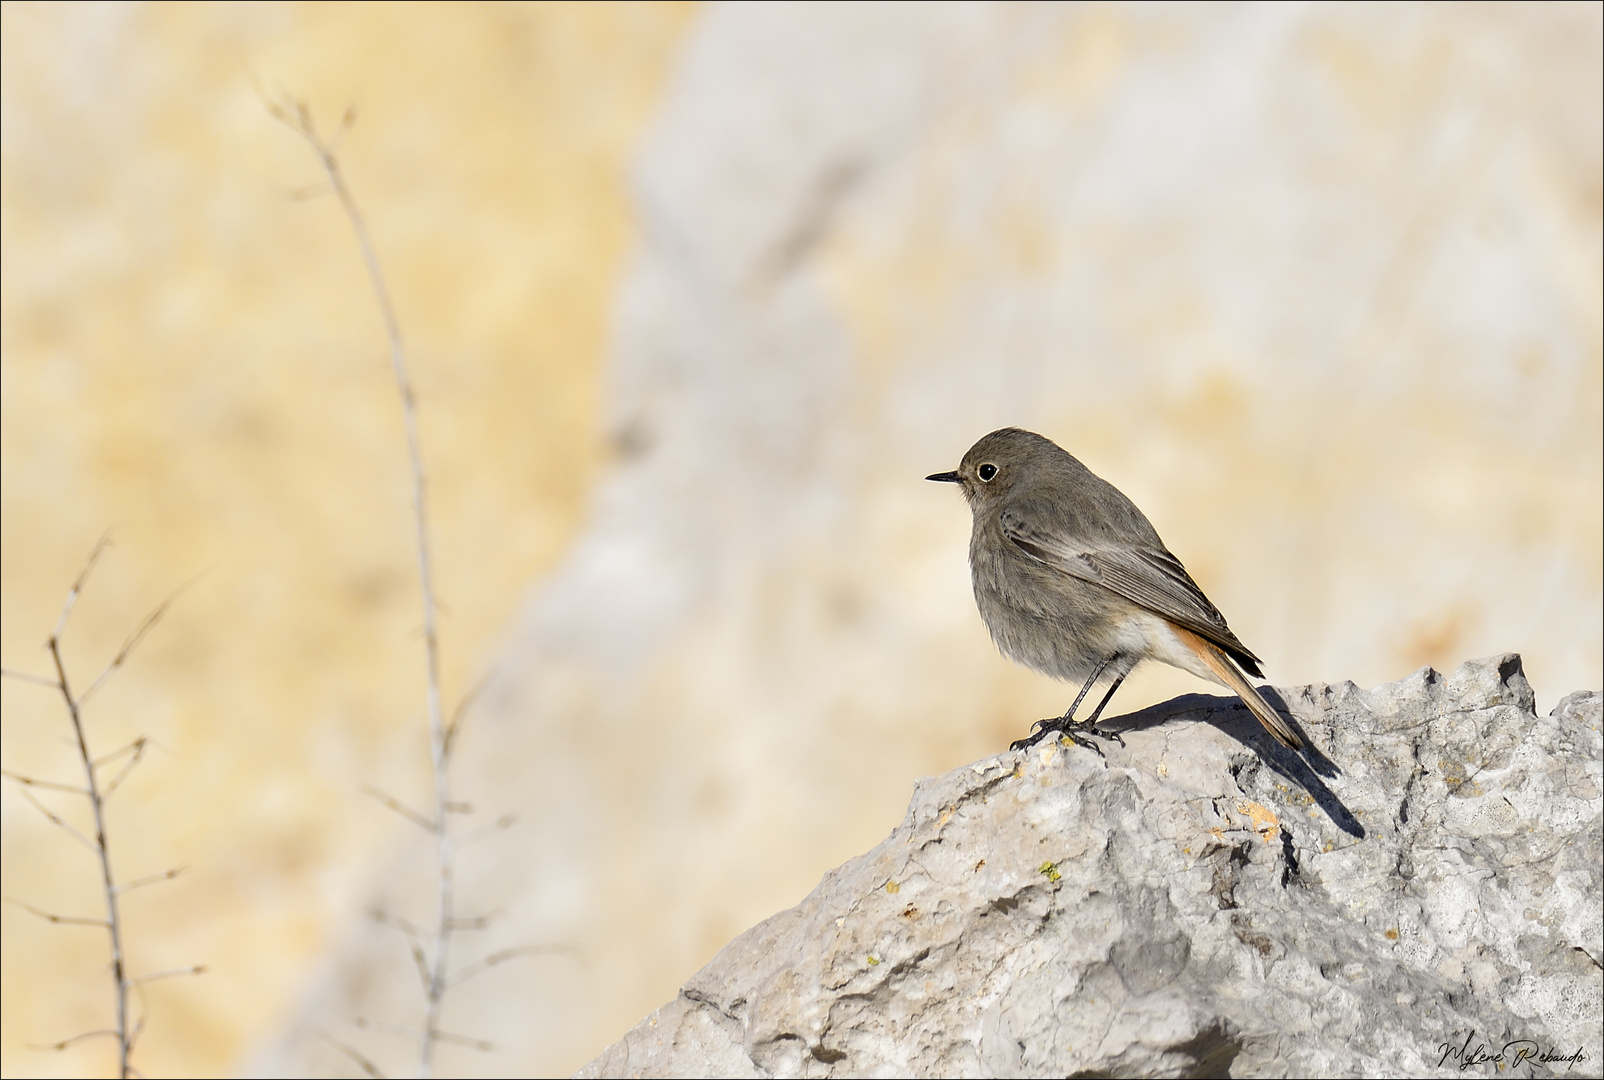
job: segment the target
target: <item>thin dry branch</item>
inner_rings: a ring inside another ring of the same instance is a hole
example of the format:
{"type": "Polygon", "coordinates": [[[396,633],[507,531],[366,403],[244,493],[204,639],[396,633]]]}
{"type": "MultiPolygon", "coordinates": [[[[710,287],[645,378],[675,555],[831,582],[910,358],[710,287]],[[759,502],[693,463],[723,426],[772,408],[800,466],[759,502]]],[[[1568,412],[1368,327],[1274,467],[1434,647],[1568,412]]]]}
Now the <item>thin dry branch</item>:
{"type": "Polygon", "coordinates": [[[106,547],[111,546],[108,532],[102,535],[93,548],[78,576],[71,587],[50,638],[51,643],[56,642],[64,631],[67,620],[80,595],[89,575],[106,547]]]}
{"type": "Polygon", "coordinates": [[[138,747],[127,759],[123,766],[107,785],[102,795],[102,799],[109,798],[118,788],[143,758],[146,747],[149,745],[147,739],[141,738],[134,744],[138,747]]]}
{"type": "Polygon", "coordinates": [[[108,932],[115,997],[116,1021],[115,1028],[92,1031],[54,1045],[59,1050],[83,1038],[113,1035],[118,1041],[118,1073],[123,1079],[137,1074],[129,1059],[144,1024],[143,1012],[130,1028],[129,991],[140,992],[141,983],[178,974],[197,974],[205,969],[199,966],[151,973],[136,979],[126,977],[118,897],[123,892],[177,876],[177,869],[118,886],[113,875],[104,811],[106,799],[141,760],[149,740],[141,738],[99,759],[91,753],[82,713],[86,700],[124,665],[130,655],[158,623],[182,589],[159,605],[136,627],[107,667],[82,695],[74,693],[62,653],[62,636],[93,569],[110,541],[105,535],[96,543],[69,590],[46,646],[56,677],[52,680],[6,669],[5,676],[53,688],[61,697],[70,720],[72,739],[86,778],[83,788],[6,771],[5,775],[20,785],[20,794],[52,823],[67,832],[97,856],[107,913],[104,919],[57,915],[8,896],[5,900],[53,923],[103,927],[108,932]],[[35,797],[32,788],[60,791],[87,799],[93,822],[92,839],[35,797]],[[98,767],[126,758],[116,776],[103,788],[99,782],[98,767]]]}
{"type": "MultiPolygon", "coordinates": [[[[127,1052],[131,1055],[136,1044],[145,1029],[146,1021],[148,1014],[148,1001],[141,986],[132,986],[131,988],[138,999],[140,1008],[139,1014],[126,1040],[127,1052]]],[[[129,1071],[133,1071],[131,1064],[129,1071]]]]}
{"type": "Polygon", "coordinates": [[[55,690],[59,688],[56,682],[46,678],[10,669],[0,668],[0,677],[10,678],[55,690]]]}
{"type": "Polygon", "coordinates": [[[385,1074],[371,1061],[352,1047],[334,1038],[326,1032],[319,1031],[320,1036],[327,1042],[345,1055],[351,1060],[368,1076],[378,1080],[387,1080],[385,1074]]]}
{"type": "Polygon", "coordinates": [[[445,732],[445,750],[449,754],[454,747],[456,738],[471,707],[497,672],[493,669],[484,673],[480,678],[461,700],[453,713],[452,719],[445,732]]]}
{"type": "Polygon", "coordinates": [[[124,746],[99,757],[93,763],[97,769],[115,760],[120,757],[130,753],[142,754],[151,740],[146,736],[141,736],[124,746]]]}
{"type": "Polygon", "coordinates": [[[53,1044],[25,1044],[30,1049],[42,1051],[60,1051],[80,1041],[98,1037],[117,1037],[121,1034],[116,1029],[98,1029],[73,1036],[53,1044]]]}
{"type": "Polygon", "coordinates": [[[396,798],[369,784],[363,783],[360,788],[367,794],[379,801],[387,807],[423,828],[426,832],[435,833],[438,829],[437,823],[433,821],[402,803],[396,798]]]}
{"type": "Polygon", "coordinates": [[[39,917],[53,923],[62,924],[85,925],[104,927],[108,926],[107,920],[88,917],[81,917],[63,916],[46,911],[10,896],[0,896],[0,900],[22,908],[39,917]]]}
{"type": "Polygon", "coordinates": [[[64,830],[85,846],[92,852],[98,853],[100,849],[97,843],[86,836],[80,831],[42,803],[26,787],[22,787],[20,791],[24,798],[38,810],[52,824],[64,830]]]}
{"type": "Polygon", "coordinates": [[[186,867],[178,866],[163,872],[122,884],[116,887],[116,891],[119,895],[150,885],[172,880],[185,871],[186,867]]]}
{"type": "Polygon", "coordinates": [[[410,937],[426,938],[430,932],[401,917],[392,915],[376,907],[369,910],[369,916],[377,923],[398,929],[410,937]]]}
{"type": "Polygon", "coordinates": [[[20,784],[30,787],[37,787],[80,795],[87,795],[87,789],[73,785],[41,780],[29,777],[6,770],[0,769],[0,774],[20,784]]]}
{"type": "MultiPolygon", "coordinates": [[[[353,1024],[360,1029],[407,1038],[420,1039],[425,1033],[418,1029],[406,1026],[364,1017],[358,1017],[353,1020],[353,1024]]],[[[485,1040],[437,1029],[428,1033],[431,1039],[484,1051],[494,1051],[495,1044],[485,1040]]]]}
{"type": "Polygon", "coordinates": [[[359,1029],[411,1039],[420,1039],[423,1034],[422,1030],[407,1026],[357,1015],[352,1021],[353,1025],[359,1029]]]}
{"type": "Polygon", "coordinates": [[[86,784],[95,827],[95,844],[97,848],[107,909],[107,927],[111,952],[111,969],[114,981],[119,1060],[119,1077],[129,1077],[131,1045],[128,1023],[128,987],[125,968],[118,901],[104,821],[103,795],[99,792],[93,754],[89,750],[81,715],[81,703],[73,696],[60,647],[60,639],[71,611],[91,570],[109,541],[103,536],[93,549],[82,572],[72,586],[55,629],[46,644],[56,671],[58,686],[68,712],[86,778],[86,784]]]}
{"type": "MultiPolygon", "coordinates": [[[[402,408],[411,473],[417,563],[422,611],[427,691],[427,707],[436,803],[433,821],[426,825],[436,836],[437,890],[437,924],[427,962],[425,1022],[420,1034],[419,1076],[426,1077],[431,1071],[437,1027],[449,964],[454,900],[453,841],[447,816],[453,802],[450,792],[450,737],[443,717],[437,596],[428,527],[426,471],[422,452],[416,396],[408,369],[404,339],[394,305],[366,222],[346,182],[338,156],[339,141],[356,121],[355,108],[348,108],[333,136],[324,138],[318,131],[308,104],[282,97],[267,102],[270,113],[293,130],[313,151],[353,230],[387,331],[394,380],[402,408]]],[[[408,813],[420,825],[430,820],[422,815],[408,813]]]]}
{"type": "Polygon", "coordinates": [[[370,910],[369,915],[375,922],[401,931],[408,938],[408,949],[420,977],[425,994],[429,992],[431,984],[431,974],[424,945],[429,943],[432,932],[417,926],[409,921],[374,908],[370,910]]]}
{"type": "Polygon", "coordinates": [[[171,977],[197,975],[205,973],[208,968],[204,965],[192,965],[184,967],[165,969],[138,976],[127,981],[129,986],[141,986],[147,983],[171,977]]]}
{"type": "Polygon", "coordinates": [[[464,967],[452,975],[448,981],[449,986],[456,986],[493,968],[514,959],[532,955],[556,953],[569,953],[574,951],[571,947],[555,945],[532,945],[498,951],[464,967]]]}
{"type": "Polygon", "coordinates": [[[81,708],[95,693],[126,661],[132,652],[154,628],[180,594],[188,588],[188,583],[175,591],[148,614],[123,643],[118,652],[103,671],[79,697],[78,703],[81,708]]]}
{"type": "Polygon", "coordinates": [[[467,847],[489,836],[505,830],[515,824],[517,819],[516,815],[510,814],[504,814],[495,821],[462,834],[457,839],[457,844],[459,848],[467,847]]]}
{"type": "Polygon", "coordinates": [[[437,1041],[466,1047],[484,1052],[493,1052],[497,1049],[496,1044],[487,1040],[479,1039],[435,1029],[430,1032],[431,1037],[437,1041]]]}
{"type": "Polygon", "coordinates": [[[434,991],[435,981],[424,948],[413,942],[410,946],[410,954],[420,978],[424,992],[427,996],[434,991]]]}

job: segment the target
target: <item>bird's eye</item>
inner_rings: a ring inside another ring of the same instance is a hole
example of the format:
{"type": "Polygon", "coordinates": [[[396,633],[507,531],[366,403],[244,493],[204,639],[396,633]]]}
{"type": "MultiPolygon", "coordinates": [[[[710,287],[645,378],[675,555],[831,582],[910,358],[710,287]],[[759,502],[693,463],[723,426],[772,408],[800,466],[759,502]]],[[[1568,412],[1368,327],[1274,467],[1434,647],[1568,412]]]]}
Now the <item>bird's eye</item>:
{"type": "Polygon", "coordinates": [[[982,482],[989,482],[997,475],[998,469],[994,464],[986,463],[979,466],[977,473],[982,482]]]}

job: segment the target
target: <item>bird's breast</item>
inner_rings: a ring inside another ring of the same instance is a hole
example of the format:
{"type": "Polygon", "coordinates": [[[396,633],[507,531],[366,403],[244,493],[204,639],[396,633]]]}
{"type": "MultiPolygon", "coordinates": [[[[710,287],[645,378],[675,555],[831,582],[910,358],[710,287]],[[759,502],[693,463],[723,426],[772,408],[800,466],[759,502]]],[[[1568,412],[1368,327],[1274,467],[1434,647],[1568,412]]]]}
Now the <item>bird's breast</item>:
{"type": "Polygon", "coordinates": [[[1018,549],[1000,530],[977,527],[970,546],[972,583],[979,613],[1003,655],[1051,676],[1071,681],[1084,680],[1105,656],[1127,653],[1133,645],[1140,650],[1142,637],[1134,623],[1135,606],[1106,589],[1055,570],[1018,549]]]}

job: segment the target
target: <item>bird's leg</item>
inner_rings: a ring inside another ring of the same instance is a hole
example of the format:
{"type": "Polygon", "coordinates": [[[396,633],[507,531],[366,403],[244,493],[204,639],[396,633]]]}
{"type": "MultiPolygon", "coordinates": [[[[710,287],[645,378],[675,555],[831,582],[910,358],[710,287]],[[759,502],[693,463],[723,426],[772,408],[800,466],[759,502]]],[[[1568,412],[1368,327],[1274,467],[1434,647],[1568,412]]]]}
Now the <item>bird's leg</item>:
{"type": "Polygon", "coordinates": [[[1043,728],[1047,725],[1067,725],[1072,724],[1074,715],[1091,688],[1113,658],[1104,658],[1094,670],[1071,705],[1061,717],[1046,720],[1038,721],[1035,728],[1043,728]]]}
{"type": "MultiPolygon", "coordinates": [[[[1121,675],[1115,679],[1101,701],[1092,714],[1085,722],[1073,725],[1078,729],[1090,732],[1114,694],[1127,676],[1121,675]]],[[[1106,733],[1099,733],[1123,745],[1123,738],[1116,732],[1108,732],[1106,733]]]]}
{"type": "Polygon", "coordinates": [[[1062,736],[1069,739],[1072,743],[1090,748],[1102,755],[1101,749],[1095,744],[1084,740],[1081,736],[1090,735],[1107,738],[1124,746],[1123,740],[1118,732],[1098,731],[1094,727],[1104,709],[1126,676],[1121,674],[1112,683],[1099,704],[1088,719],[1080,721],[1066,721],[1057,729],[1062,736]]]}
{"type": "MultiPolygon", "coordinates": [[[[1090,727],[1097,722],[1097,717],[1102,716],[1102,711],[1107,708],[1108,698],[1112,698],[1114,692],[1120,688],[1120,683],[1125,681],[1123,675],[1114,680],[1112,687],[1108,687],[1108,693],[1105,693],[1104,700],[1097,702],[1097,708],[1092,710],[1092,716],[1086,723],[1086,727],[1090,727]]],[[[1109,732],[1115,738],[1121,738],[1117,733],[1109,732]]],[[[1122,740],[1121,746],[1125,745],[1122,740]]],[[[1077,723],[1075,727],[1080,727],[1077,723]]]]}
{"type": "Polygon", "coordinates": [[[1070,731],[1089,731],[1114,691],[1124,679],[1123,675],[1116,679],[1089,722],[1076,722],[1073,718],[1075,712],[1101,674],[1115,660],[1116,656],[1108,656],[1099,662],[1068,710],[1060,717],[1037,721],[1029,735],[1011,744],[1011,750],[1025,749],[1033,745],[1051,732],[1063,733],[1076,744],[1099,750],[1094,744],[1084,742],[1070,731]]]}

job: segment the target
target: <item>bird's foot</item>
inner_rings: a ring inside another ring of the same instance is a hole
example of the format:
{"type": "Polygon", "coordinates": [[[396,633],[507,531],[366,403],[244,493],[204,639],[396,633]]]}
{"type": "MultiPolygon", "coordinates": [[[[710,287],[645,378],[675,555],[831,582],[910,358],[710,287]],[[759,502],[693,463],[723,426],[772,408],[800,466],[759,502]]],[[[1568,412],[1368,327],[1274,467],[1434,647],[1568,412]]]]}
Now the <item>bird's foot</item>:
{"type": "Polygon", "coordinates": [[[1116,732],[1098,730],[1095,726],[1095,719],[1090,721],[1074,721],[1059,717],[1037,721],[1033,726],[1031,733],[1025,737],[1012,743],[1010,749],[1015,751],[1029,748],[1054,732],[1061,735],[1072,743],[1092,750],[1100,756],[1104,756],[1101,748],[1086,737],[1091,736],[1110,740],[1124,746],[1123,738],[1116,732]]]}

